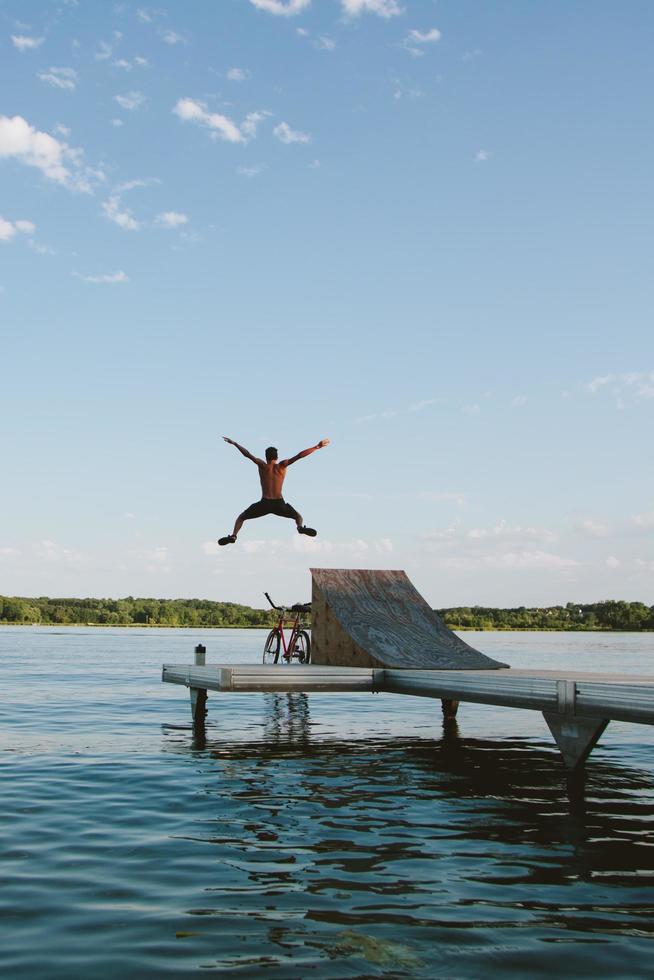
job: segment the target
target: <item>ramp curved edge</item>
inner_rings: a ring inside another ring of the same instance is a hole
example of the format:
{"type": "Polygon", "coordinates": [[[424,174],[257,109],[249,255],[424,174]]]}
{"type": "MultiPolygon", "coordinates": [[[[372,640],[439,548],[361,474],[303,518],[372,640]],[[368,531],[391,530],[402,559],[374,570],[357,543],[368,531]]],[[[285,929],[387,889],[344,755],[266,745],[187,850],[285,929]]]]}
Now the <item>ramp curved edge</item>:
{"type": "Polygon", "coordinates": [[[420,669],[483,670],[504,668],[508,666],[482,654],[453,633],[415,588],[403,570],[336,569],[312,568],[312,662],[319,665],[420,669]]]}

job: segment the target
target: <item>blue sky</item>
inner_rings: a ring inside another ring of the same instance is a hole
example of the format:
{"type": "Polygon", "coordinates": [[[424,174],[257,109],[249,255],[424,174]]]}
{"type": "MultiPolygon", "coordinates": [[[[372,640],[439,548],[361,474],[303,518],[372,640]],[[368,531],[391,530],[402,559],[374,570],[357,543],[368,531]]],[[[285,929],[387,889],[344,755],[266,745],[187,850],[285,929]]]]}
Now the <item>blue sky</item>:
{"type": "Polygon", "coordinates": [[[308,598],[308,566],[404,567],[433,604],[521,605],[621,597],[654,602],[654,513],[651,435],[654,395],[652,236],[652,7],[649,3],[396,0],[226,0],[156,5],[4,0],[0,7],[0,262],[2,509],[0,528],[0,591],[5,594],[199,596],[259,604],[264,589],[286,601],[308,598]],[[290,469],[285,495],[320,533],[312,542],[274,516],[246,525],[236,546],[219,550],[214,541],[259,494],[255,468],[220,439],[228,434],[258,454],[271,443],[287,456],[328,436],[333,445],[290,469]]]}

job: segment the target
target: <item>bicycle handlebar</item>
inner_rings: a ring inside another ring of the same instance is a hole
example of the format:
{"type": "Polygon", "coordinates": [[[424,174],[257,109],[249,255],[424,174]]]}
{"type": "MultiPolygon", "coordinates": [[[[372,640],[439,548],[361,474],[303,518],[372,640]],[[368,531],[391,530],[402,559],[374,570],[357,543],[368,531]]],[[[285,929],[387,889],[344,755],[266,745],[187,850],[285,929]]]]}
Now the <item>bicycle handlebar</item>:
{"type": "MultiPolygon", "coordinates": [[[[302,604],[296,603],[291,608],[291,612],[302,612],[307,613],[311,611],[311,603],[302,604]]],[[[268,593],[264,592],[265,596],[273,609],[282,612],[287,612],[289,607],[280,607],[275,604],[268,593]]]]}

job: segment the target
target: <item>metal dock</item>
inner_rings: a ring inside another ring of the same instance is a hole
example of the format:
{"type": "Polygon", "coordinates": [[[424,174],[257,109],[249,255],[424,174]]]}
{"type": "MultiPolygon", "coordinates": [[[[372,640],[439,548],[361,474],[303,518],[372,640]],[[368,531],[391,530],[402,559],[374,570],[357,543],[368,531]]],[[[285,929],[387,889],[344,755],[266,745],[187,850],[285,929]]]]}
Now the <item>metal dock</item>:
{"type": "Polygon", "coordinates": [[[388,693],[441,699],[445,716],[454,717],[459,702],[470,702],[541,711],[569,769],[581,767],[611,720],[654,725],[654,676],[585,673],[572,671],[502,669],[484,670],[426,670],[286,665],[280,666],[171,664],[163,666],[162,681],[189,687],[194,724],[200,728],[204,724],[207,690],[228,693],[285,692],[388,693]]]}

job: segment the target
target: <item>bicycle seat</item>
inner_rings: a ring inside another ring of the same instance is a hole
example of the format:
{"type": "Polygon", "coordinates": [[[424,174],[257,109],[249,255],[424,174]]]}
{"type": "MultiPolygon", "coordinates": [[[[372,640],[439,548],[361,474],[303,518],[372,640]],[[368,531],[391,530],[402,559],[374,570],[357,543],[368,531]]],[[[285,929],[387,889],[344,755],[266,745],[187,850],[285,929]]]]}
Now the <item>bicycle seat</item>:
{"type": "Polygon", "coordinates": [[[307,613],[311,611],[311,602],[302,604],[298,602],[291,607],[291,611],[294,612],[307,613]]]}

